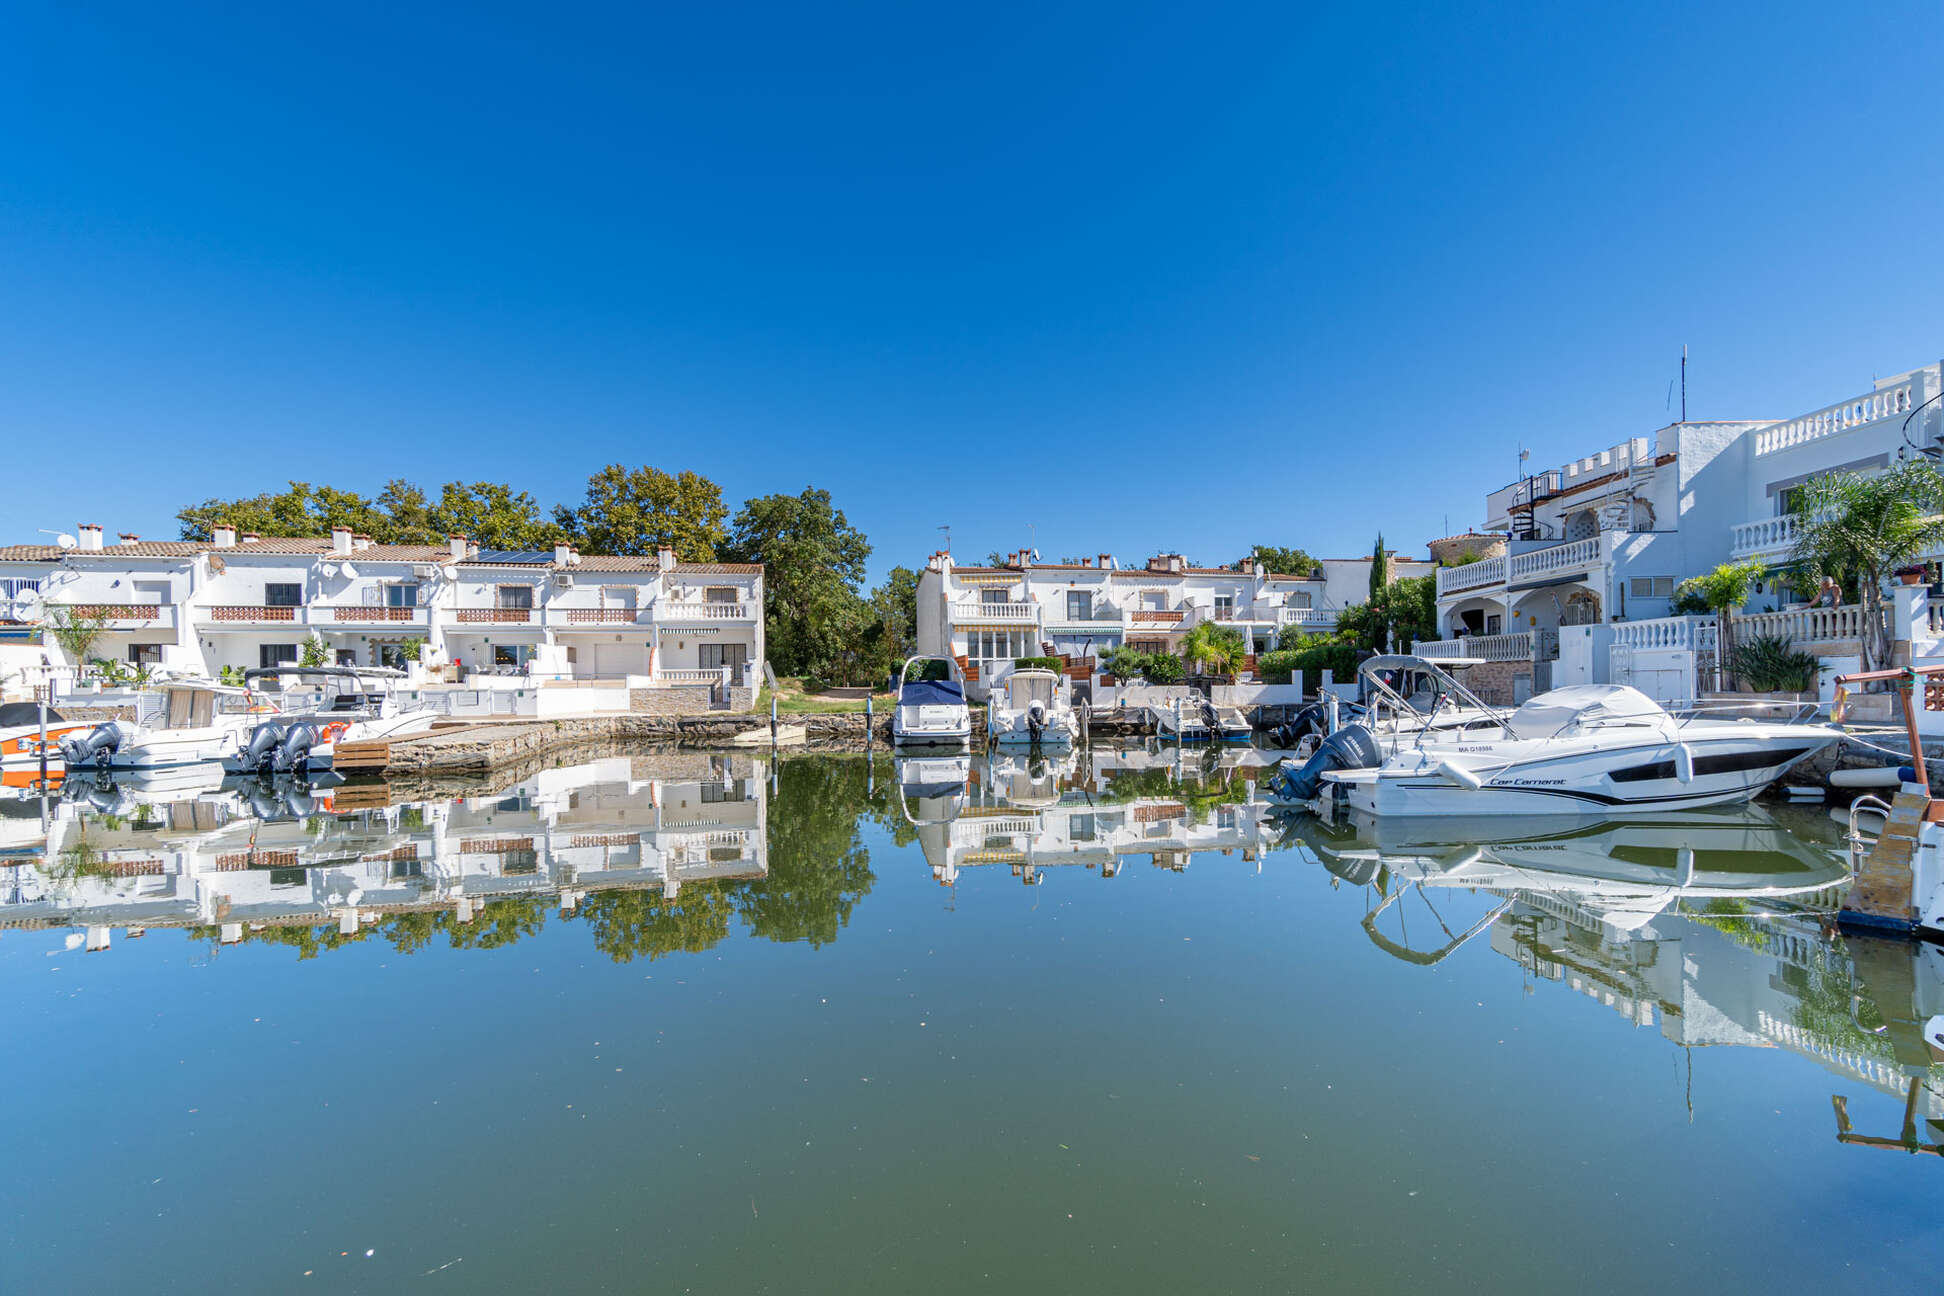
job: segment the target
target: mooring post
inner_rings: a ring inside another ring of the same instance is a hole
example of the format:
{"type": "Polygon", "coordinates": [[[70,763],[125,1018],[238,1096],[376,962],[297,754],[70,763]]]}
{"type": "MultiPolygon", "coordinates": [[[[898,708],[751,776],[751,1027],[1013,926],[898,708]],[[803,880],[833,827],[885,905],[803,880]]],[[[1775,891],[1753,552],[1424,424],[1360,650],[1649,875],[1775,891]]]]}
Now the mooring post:
{"type": "Polygon", "coordinates": [[[874,728],[874,698],[867,691],[866,702],[866,743],[867,749],[871,746],[874,728]]]}
{"type": "Polygon", "coordinates": [[[773,693],[770,710],[770,733],[773,747],[778,743],[778,715],[777,700],[773,693]]]}
{"type": "Polygon", "coordinates": [[[48,773],[47,739],[48,709],[47,698],[45,690],[48,687],[44,681],[38,696],[39,740],[38,758],[39,768],[39,778],[44,790],[47,781],[48,773]]]}

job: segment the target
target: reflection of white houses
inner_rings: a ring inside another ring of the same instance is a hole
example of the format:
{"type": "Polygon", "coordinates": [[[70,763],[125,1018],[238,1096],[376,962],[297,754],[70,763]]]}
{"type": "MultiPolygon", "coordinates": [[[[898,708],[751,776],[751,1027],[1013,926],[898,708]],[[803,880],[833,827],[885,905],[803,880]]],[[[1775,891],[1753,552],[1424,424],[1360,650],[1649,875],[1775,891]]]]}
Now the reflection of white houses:
{"type": "Polygon", "coordinates": [[[767,873],[767,782],[749,757],[703,757],[692,778],[643,777],[628,756],[546,771],[492,795],[337,812],[324,793],[297,815],[277,800],[218,794],[127,804],[110,820],[74,802],[60,806],[43,850],[0,858],[0,926],[84,926],[92,949],[105,947],[110,928],[217,926],[226,941],[239,940],[252,928],[333,923],[346,933],[393,913],[450,908],[464,922],[487,900],[514,895],[551,895],[571,911],[588,892],[610,888],[653,888],[672,898],[684,885],[707,880],[760,878],[767,873]]]}
{"type": "Polygon", "coordinates": [[[321,639],[329,660],[346,665],[398,665],[424,644],[426,661],[458,675],[516,675],[539,680],[612,680],[639,686],[719,684],[752,697],[764,653],[763,578],[759,565],[677,562],[669,549],[646,558],[582,555],[565,543],[546,551],[486,551],[456,535],[444,546],[379,545],[342,527],[322,539],[263,539],[218,526],[212,542],[144,542],[132,536],[104,546],[99,527],[82,526],[72,544],[0,546],[0,675],[33,675],[45,654],[55,666],[71,666],[46,625],[81,614],[101,618],[105,631],[89,656],[203,675],[298,661],[306,639],[321,639]]]}
{"type": "MultiPolygon", "coordinates": [[[[1246,559],[1232,568],[1192,567],[1178,554],[1160,554],[1139,568],[1121,567],[1110,554],[1071,563],[1040,563],[1027,552],[1012,554],[1005,566],[955,566],[949,552],[934,553],[920,577],[917,595],[919,652],[958,657],[978,695],[1020,656],[1062,656],[1075,680],[1093,680],[1101,655],[1123,646],[1151,652],[1178,652],[1184,636],[1198,624],[1211,623],[1240,632],[1251,656],[1295,634],[1334,628],[1338,614],[1367,593],[1370,560],[1324,560],[1318,571],[1274,574],[1246,559]]],[[[1420,575],[1430,564],[1417,559],[1394,559],[1393,576],[1420,575]]]]}

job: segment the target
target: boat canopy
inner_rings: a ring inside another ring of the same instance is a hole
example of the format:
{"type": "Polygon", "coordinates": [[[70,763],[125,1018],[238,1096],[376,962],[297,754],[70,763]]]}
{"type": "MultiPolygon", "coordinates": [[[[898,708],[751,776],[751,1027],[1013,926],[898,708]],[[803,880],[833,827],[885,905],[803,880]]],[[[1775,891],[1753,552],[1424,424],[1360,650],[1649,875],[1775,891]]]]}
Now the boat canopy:
{"type": "Polygon", "coordinates": [[[1670,719],[1666,710],[1638,690],[1624,685],[1584,684],[1562,687],[1535,696],[1515,710],[1505,724],[1510,736],[1520,739],[1541,739],[1555,736],[1567,728],[1610,723],[1651,723],[1670,719]]]}
{"type": "MultiPolygon", "coordinates": [[[[41,719],[40,704],[31,702],[0,704],[0,728],[5,728],[37,725],[41,719]]],[[[64,722],[60,713],[51,706],[46,711],[46,718],[49,723],[64,722]]]]}
{"type": "Polygon", "coordinates": [[[1015,671],[1006,682],[1009,707],[1014,710],[1024,710],[1035,700],[1049,706],[1053,703],[1056,691],[1058,676],[1050,670],[1031,668],[1015,671]]]}
{"type": "Polygon", "coordinates": [[[902,685],[899,695],[899,706],[917,706],[921,705],[950,706],[965,705],[963,686],[957,681],[948,679],[934,680],[909,679],[902,685]]]}

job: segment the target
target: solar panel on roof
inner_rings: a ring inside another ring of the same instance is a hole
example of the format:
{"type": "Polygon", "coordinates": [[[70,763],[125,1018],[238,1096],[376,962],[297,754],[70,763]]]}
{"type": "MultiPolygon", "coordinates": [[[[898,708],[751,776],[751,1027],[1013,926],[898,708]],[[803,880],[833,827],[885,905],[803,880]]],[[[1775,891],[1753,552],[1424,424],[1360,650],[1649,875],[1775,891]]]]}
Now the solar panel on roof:
{"type": "Polygon", "coordinates": [[[492,550],[482,549],[474,556],[473,561],[488,563],[551,563],[553,556],[552,550],[492,550]]]}

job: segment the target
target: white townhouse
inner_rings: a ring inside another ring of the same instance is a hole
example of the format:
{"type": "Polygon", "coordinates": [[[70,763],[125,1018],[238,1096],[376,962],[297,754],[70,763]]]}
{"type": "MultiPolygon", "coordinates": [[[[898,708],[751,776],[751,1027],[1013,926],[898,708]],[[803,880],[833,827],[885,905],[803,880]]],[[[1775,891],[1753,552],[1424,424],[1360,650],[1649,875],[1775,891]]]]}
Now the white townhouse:
{"type": "MultiPolygon", "coordinates": [[[[1027,550],[1011,554],[1004,566],[957,567],[946,550],[932,554],[920,576],[917,593],[919,652],[957,657],[977,695],[1020,656],[1059,656],[1075,681],[1091,682],[1105,653],[1124,646],[1144,651],[1179,652],[1183,637],[1198,624],[1209,621],[1241,632],[1252,658],[1293,634],[1333,629],[1339,612],[1367,593],[1370,560],[1325,560],[1320,571],[1297,574],[1272,573],[1246,558],[1234,568],[1193,568],[1178,554],[1159,554],[1140,567],[1121,567],[1110,554],[1073,563],[1038,563],[1027,550]]],[[[1412,574],[1429,563],[1403,559],[1393,574],[1412,574]]]]}
{"type": "Polygon", "coordinates": [[[549,551],[486,551],[456,535],[443,546],[379,545],[342,527],[327,538],[263,538],[219,525],[211,542],[145,542],[130,534],[107,546],[98,527],[84,524],[67,544],[0,546],[0,676],[71,665],[46,626],[56,618],[84,613],[106,624],[89,655],[199,675],[297,661],[311,636],[322,640],[331,661],[352,665],[403,665],[423,648],[422,662],[456,676],[514,675],[549,680],[626,679],[640,686],[720,684],[752,694],[764,660],[763,573],[758,565],[677,562],[666,548],[652,558],[584,556],[565,543],[549,551]]]}
{"type": "MultiPolygon", "coordinates": [[[[1671,618],[1670,596],[1682,581],[1730,560],[1786,561],[1797,535],[1794,489],[1828,472],[1882,470],[1901,457],[1944,452],[1944,361],[1874,381],[1870,390],[1790,419],[1679,423],[1511,483],[1487,496],[1479,541],[1483,558],[1439,570],[1437,619],[1448,642],[1426,652],[1539,665],[1529,686],[1546,687],[1562,627],[1596,627],[1570,637],[1587,645],[1587,658],[1566,677],[1643,681],[1630,664],[1673,650],[1691,657],[1714,650],[1709,618],[1671,618]]],[[[1853,608],[1828,616],[1786,608],[1794,592],[1765,581],[1749,604],[1753,633],[1777,633],[1830,659],[1855,655],[1858,624],[1853,608]]],[[[1690,697],[1695,681],[1689,660],[1665,697],[1690,697]]],[[[1899,640],[1925,633],[1901,627],[1899,640]]]]}

